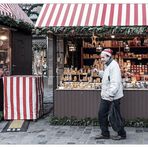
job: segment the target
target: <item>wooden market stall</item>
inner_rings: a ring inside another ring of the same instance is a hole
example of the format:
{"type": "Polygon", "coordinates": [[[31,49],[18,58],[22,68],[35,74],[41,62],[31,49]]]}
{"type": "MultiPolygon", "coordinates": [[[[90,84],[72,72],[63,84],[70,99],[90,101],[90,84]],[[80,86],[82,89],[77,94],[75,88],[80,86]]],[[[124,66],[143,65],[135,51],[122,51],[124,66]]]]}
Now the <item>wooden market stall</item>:
{"type": "Polygon", "coordinates": [[[3,69],[4,73],[3,80],[3,96],[0,96],[1,101],[3,99],[4,104],[3,108],[4,118],[5,120],[22,119],[26,120],[27,119],[36,120],[43,112],[43,106],[42,108],[43,102],[43,80],[41,76],[33,76],[32,73],[32,29],[34,28],[34,24],[24,11],[20,8],[18,4],[2,4],[1,2],[0,7],[0,64],[3,69]]]}
{"type": "Polygon", "coordinates": [[[58,117],[71,117],[82,118],[89,117],[93,118],[97,117],[100,99],[101,79],[95,74],[91,70],[97,62],[101,70],[102,67],[99,55],[100,51],[105,48],[111,48],[114,53],[114,57],[119,63],[123,76],[124,96],[122,100],[121,108],[123,116],[127,119],[144,118],[148,119],[148,110],[146,105],[148,96],[148,61],[147,63],[148,55],[148,15],[147,17],[148,4],[44,4],[36,24],[36,27],[47,27],[48,35],[48,50],[53,56],[53,60],[49,59],[48,62],[53,64],[53,71],[49,68],[49,74],[53,79],[54,105],[54,115],[58,117]]]}

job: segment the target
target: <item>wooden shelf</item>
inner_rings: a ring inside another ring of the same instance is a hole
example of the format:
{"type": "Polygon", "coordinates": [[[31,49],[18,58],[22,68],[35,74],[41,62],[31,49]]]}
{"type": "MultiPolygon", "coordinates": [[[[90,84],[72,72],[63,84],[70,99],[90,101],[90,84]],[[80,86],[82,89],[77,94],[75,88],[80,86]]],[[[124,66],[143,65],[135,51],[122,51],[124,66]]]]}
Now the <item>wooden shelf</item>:
{"type": "Polygon", "coordinates": [[[137,60],[148,59],[148,58],[142,58],[130,57],[123,57],[123,59],[130,59],[128,60],[136,59],[137,60]]]}
{"type": "MultiPolygon", "coordinates": [[[[143,48],[148,49],[148,46],[128,46],[131,48],[143,48]]],[[[118,48],[120,47],[118,46],[113,46],[111,47],[103,47],[104,49],[107,48],[118,48]]],[[[119,48],[124,48],[123,46],[119,48]]]]}
{"type": "Polygon", "coordinates": [[[85,75],[85,76],[89,74],[87,73],[83,73],[79,74],[64,74],[64,76],[74,76],[85,75]]]}
{"type": "MultiPolygon", "coordinates": [[[[97,48],[95,47],[82,47],[81,50],[81,67],[86,66],[91,66],[93,62],[93,60],[98,59],[100,59],[100,57],[97,58],[89,57],[96,54],[99,56],[99,55],[95,49],[97,48]],[[85,56],[86,53],[86,58],[82,56],[85,56]],[[88,53],[88,57],[87,59],[87,55],[88,53]],[[90,53],[89,51],[90,49],[90,53]]],[[[130,48],[132,53],[136,54],[134,55],[139,54],[144,54],[142,55],[146,54],[145,55],[147,54],[148,46],[131,46],[129,45],[130,48]]],[[[147,59],[148,61],[148,57],[140,57],[142,58],[138,57],[122,57],[122,58],[124,61],[129,60],[134,61],[135,59],[135,62],[141,62],[145,64],[146,62],[147,59]]],[[[120,51],[125,52],[123,51],[124,49],[123,45],[122,47],[116,46],[109,46],[111,47],[107,46],[109,47],[103,47],[103,49],[105,48],[109,48],[113,49],[115,53],[119,52],[120,51]]]]}
{"type": "Polygon", "coordinates": [[[96,47],[81,47],[84,49],[96,49],[96,47]]]}
{"type": "Polygon", "coordinates": [[[91,60],[98,59],[100,58],[83,58],[83,60],[91,60]]]}

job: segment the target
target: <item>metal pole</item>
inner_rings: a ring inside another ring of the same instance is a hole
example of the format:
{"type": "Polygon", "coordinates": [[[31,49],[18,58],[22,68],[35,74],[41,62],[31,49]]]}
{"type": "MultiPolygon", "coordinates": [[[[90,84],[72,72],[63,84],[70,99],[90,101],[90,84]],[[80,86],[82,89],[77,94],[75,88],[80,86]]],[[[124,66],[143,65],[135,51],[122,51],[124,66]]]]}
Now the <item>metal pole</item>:
{"type": "Polygon", "coordinates": [[[56,69],[57,69],[57,38],[54,34],[53,37],[53,116],[54,114],[54,109],[55,97],[54,93],[55,95],[55,92],[57,85],[56,69]]]}

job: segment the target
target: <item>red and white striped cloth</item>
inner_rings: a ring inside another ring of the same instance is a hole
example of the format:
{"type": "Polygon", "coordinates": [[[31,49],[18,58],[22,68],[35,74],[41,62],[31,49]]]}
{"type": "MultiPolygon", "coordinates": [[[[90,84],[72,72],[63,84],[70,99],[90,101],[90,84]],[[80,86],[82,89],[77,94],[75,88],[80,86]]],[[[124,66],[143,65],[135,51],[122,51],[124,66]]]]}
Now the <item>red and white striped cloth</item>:
{"type": "Polygon", "coordinates": [[[41,11],[35,26],[37,27],[62,26],[105,26],[103,25],[110,26],[147,26],[148,24],[148,4],[116,4],[101,4],[97,3],[87,4],[81,3],[83,4],[72,4],[60,3],[58,4],[44,4],[41,11]]]}
{"type": "Polygon", "coordinates": [[[6,76],[8,77],[3,77],[4,91],[4,118],[5,120],[9,120],[18,119],[16,120],[24,119],[33,120],[39,118],[43,113],[43,78],[39,76],[6,76]]]}

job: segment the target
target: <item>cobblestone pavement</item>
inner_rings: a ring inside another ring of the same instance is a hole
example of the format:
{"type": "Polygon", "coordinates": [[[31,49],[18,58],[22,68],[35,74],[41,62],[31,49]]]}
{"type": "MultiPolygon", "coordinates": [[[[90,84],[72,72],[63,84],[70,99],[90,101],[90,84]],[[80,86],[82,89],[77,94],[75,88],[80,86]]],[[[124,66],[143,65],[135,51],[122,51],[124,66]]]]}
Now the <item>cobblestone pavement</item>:
{"type": "MultiPolygon", "coordinates": [[[[127,127],[125,128],[127,132],[127,139],[125,140],[115,141],[110,139],[108,140],[95,140],[94,136],[95,137],[97,134],[100,134],[100,130],[99,127],[95,126],[53,126],[49,124],[49,116],[47,115],[42,118],[38,119],[36,122],[32,121],[31,121],[28,129],[27,132],[0,132],[0,144],[148,144],[148,128],[131,128],[127,127]]],[[[7,122],[6,121],[2,121],[1,123],[0,121],[0,131],[5,126],[7,122]]],[[[110,127],[111,135],[115,135],[116,134],[110,127]]]]}
{"type": "MultiPolygon", "coordinates": [[[[148,128],[131,128],[127,127],[125,128],[127,132],[127,139],[125,140],[115,141],[110,139],[106,140],[95,140],[95,136],[99,134],[100,134],[100,128],[96,126],[53,126],[49,124],[49,117],[52,113],[48,114],[52,109],[52,102],[53,104],[52,95],[52,90],[45,90],[44,103],[44,105],[45,115],[41,118],[36,121],[30,121],[30,124],[28,129],[27,132],[1,132],[4,127],[7,123],[7,121],[4,121],[0,122],[0,144],[148,144],[148,128]]],[[[115,135],[116,134],[110,127],[111,135],[115,135]]]]}

